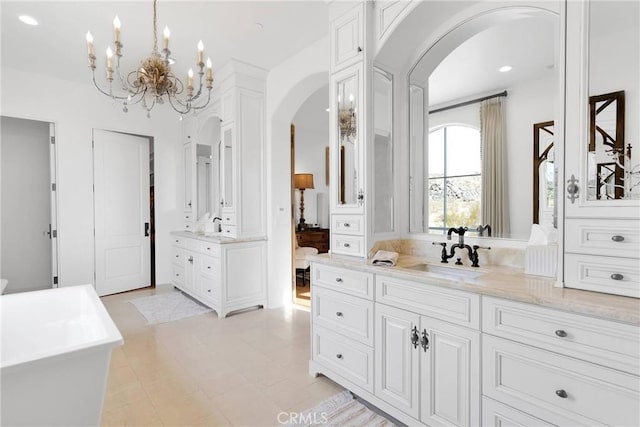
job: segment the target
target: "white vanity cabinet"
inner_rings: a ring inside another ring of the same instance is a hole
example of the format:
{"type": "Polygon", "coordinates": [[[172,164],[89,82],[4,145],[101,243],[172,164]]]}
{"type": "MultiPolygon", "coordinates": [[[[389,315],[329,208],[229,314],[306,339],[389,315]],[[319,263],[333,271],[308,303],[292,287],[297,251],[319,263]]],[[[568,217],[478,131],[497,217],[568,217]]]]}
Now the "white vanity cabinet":
{"type": "Polygon", "coordinates": [[[480,367],[479,296],[468,293],[334,266],[312,263],[312,355],[310,363],[310,373],[323,373],[408,425],[478,425],[480,413],[480,367]],[[429,299],[433,301],[431,305],[420,303],[429,299]]]}
{"type": "Polygon", "coordinates": [[[531,419],[522,425],[541,425],[540,420],[552,425],[640,425],[640,370],[638,356],[640,352],[640,339],[638,327],[536,306],[483,296],[483,372],[483,391],[484,397],[500,404],[483,406],[484,420],[495,416],[501,405],[512,407],[515,414],[523,412],[531,419]]]}
{"type": "Polygon", "coordinates": [[[565,236],[564,281],[566,287],[616,294],[640,298],[640,158],[638,154],[640,131],[640,84],[637,77],[640,72],[640,5],[636,2],[611,2],[600,0],[567,3],[565,183],[565,236]]]}
{"type": "Polygon", "coordinates": [[[219,317],[224,318],[230,312],[251,307],[266,305],[266,246],[264,240],[250,241],[234,241],[225,239],[200,237],[199,238],[185,237],[186,233],[172,233],[173,285],[216,311],[219,317]]]}

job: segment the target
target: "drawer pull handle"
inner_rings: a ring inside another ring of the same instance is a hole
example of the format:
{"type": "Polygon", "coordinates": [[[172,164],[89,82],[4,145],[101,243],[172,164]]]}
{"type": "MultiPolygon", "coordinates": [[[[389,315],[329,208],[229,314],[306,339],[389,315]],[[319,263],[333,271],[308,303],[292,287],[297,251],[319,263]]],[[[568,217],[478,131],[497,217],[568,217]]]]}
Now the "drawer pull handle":
{"type": "Polygon", "coordinates": [[[619,235],[615,235],[611,237],[611,240],[615,242],[620,242],[624,241],[624,236],[619,235]]]}
{"type": "Polygon", "coordinates": [[[350,227],[350,223],[344,223],[343,226],[347,228],[350,227]]]}
{"type": "Polygon", "coordinates": [[[176,277],[179,277],[180,276],[177,272],[176,275],[176,277]]]}
{"type": "Polygon", "coordinates": [[[175,240],[176,243],[179,243],[179,240],[175,240]]]}
{"type": "Polygon", "coordinates": [[[179,258],[179,255],[174,256],[177,258],[179,258]]]}
{"type": "Polygon", "coordinates": [[[342,283],[343,281],[343,279],[339,277],[338,277],[334,280],[338,283],[342,283]]]}
{"type": "Polygon", "coordinates": [[[556,390],[555,393],[558,397],[563,398],[563,399],[568,397],[568,395],[566,391],[562,389],[558,390],[556,390]]]}
{"type": "Polygon", "coordinates": [[[420,344],[425,352],[429,349],[429,343],[428,334],[425,328],[425,330],[422,331],[422,336],[420,340],[420,344]]]}
{"type": "Polygon", "coordinates": [[[563,330],[556,330],[555,333],[557,336],[562,338],[567,337],[567,333],[563,330]]]}
{"type": "Polygon", "coordinates": [[[211,269],[211,266],[207,266],[207,269],[211,269]]]}
{"type": "Polygon", "coordinates": [[[193,256],[190,256],[188,259],[189,262],[192,263],[193,263],[193,256]]]}
{"type": "Polygon", "coordinates": [[[348,243],[344,243],[343,246],[347,248],[350,248],[350,244],[348,243]]]}
{"type": "Polygon", "coordinates": [[[617,273],[611,274],[611,279],[616,280],[618,281],[623,279],[624,278],[623,274],[617,273]]]}
{"type": "Polygon", "coordinates": [[[418,347],[420,338],[419,337],[418,331],[416,326],[414,326],[412,330],[411,340],[412,346],[413,344],[414,349],[418,347]]]}
{"type": "Polygon", "coordinates": [[[343,317],[343,313],[341,312],[336,312],[336,316],[339,317],[343,317]]]}
{"type": "Polygon", "coordinates": [[[210,293],[211,291],[211,289],[209,289],[206,291],[210,293]]]}
{"type": "Polygon", "coordinates": [[[336,354],[336,358],[341,359],[343,358],[343,355],[341,354],[336,354]]]}

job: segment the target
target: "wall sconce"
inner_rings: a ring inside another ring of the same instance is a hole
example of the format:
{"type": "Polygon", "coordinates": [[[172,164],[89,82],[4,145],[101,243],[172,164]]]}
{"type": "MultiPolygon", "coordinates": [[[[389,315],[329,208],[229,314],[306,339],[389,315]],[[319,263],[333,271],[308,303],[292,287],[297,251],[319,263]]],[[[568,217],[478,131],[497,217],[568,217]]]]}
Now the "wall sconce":
{"type": "Polygon", "coordinates": [[[304,217],[304,189],[314,189],[313,174],[303,173],[305,174],[294,174],[294,187],[300,190],[300,221],[298,225],[298,230],[303,230],[307,228],[304,217]]]}

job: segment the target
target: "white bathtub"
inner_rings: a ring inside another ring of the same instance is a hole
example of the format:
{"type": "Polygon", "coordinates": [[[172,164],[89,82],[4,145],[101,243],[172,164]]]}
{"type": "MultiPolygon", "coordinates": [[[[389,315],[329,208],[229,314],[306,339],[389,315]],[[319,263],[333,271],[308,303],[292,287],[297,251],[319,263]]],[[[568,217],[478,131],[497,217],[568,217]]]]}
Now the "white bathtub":
{"type": "Polygon", "coordinates": [[[90,284],[0,296],[1,335],[0,340],[0,425],[7,426],[33,425],[42,426],[84,426],[99,425],[112,348],[123,344],[123,338],[90,284]]]}

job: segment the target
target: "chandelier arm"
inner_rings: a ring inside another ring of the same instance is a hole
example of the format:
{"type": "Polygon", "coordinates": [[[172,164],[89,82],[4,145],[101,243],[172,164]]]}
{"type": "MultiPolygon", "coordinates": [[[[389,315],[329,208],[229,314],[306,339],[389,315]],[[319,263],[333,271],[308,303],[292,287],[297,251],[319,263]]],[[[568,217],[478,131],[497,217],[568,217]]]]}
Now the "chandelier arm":
{"type": "Polygon", "coordinates": [[[188,104],[183,104],[180,100],[173,96],[168,96],[169,103],[175,111],[181,114],[187,114],[193,108],[187,103],[188,104]],[[174,103],[175,100],[177,102],[179,106],[181,106],[185,108],[184,110],[177,107],[174,103]]]}
{"type": "Polygon", "coordinates": [[[116,66],[116,73],[121,86],[124,91],[131,93],[131,91],[127,82],[124,78],[121,72],[120,67],[120,60],[122,55],[117,55],[116,66]]]}
{"type": "Polygon", "coordinates": [[[92,79],[94,85],[101,93],[114,99],[122,100],[126,100],[128,97],[119,96],[112,93],[112,91],[108,92],[101,88],[98,84],[95,78],[95,72],[93,72],[92,79]]]}
{"type": "Polygon", "coordinates": [[[196,111],[199,110],[203,109],[207,107],[211,97],[211,90],[208,91],[208,96],[206,102],[199,106],[192,106],[191,109],[196,111]]]}

